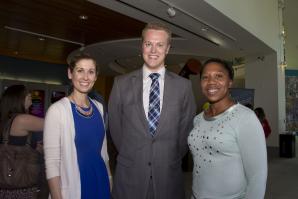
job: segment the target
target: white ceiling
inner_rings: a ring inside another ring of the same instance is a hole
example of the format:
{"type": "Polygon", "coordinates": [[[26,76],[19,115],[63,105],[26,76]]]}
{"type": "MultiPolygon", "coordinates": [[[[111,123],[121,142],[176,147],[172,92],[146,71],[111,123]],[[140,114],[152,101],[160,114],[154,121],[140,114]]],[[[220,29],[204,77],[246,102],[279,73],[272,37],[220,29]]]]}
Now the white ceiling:
{"type": "MultiPolygon", "coordinates": [[[[272,53],[274,51],[261,41],[225,16],[214,8],[202,0],[130,0],[120,0],[116,1],[106,0],[88,0],[92,2],[145,22],[159,21],[165,23],[170,27],[174,34],[178,36],[173,39],[172,47],[166,63],[169,67],[174,66],[178,66],[182,67],[189,58],[195,58],[201,61],[205,60],[209,57],[217,57],[232,61],[238,57],[244,57],[246,61],[257,59],[257,57],[272,53]],[[167,12],[169,5],[174,8],[176,12],[175,16],[170,17],[167,12]],[[205,32],[203,29],[209,29],[205,32]]],[[[113,75],[126,72],[142,66],[142,61],[140,55],[140,41],[138,37],[134,39],[111,41],[86,46],[84,50],[97,57],[97,61],[102,68],[103,73],[109,75],[113,75]]],[[[118,22],[121,23],[121,18],[118,22]]]]}

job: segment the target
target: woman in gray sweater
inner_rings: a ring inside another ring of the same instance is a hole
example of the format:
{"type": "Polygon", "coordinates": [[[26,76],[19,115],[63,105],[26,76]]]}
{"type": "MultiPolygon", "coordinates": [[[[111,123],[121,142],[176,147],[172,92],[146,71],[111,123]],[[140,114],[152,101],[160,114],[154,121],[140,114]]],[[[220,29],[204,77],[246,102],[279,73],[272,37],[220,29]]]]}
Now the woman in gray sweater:
{"type": "Polygon", "coordinates": [[[267,160],[266,145],[263,130],[261,125],[253,111],[242,105],[234,102],[230,97],[229,88],[231,87],[233,79],[233,69],[224,61],[217,59],[210,59],[204,64],[200,74],[202,92],[207,98],[210,104],[209,108],[194,118],[194,127],[188,138],[188,143],[192,153],[194,162],[192,192],[192,199],[240,199],[244,198],[249,199],[263,199],[265,193],[267,174],[267,160]]]}

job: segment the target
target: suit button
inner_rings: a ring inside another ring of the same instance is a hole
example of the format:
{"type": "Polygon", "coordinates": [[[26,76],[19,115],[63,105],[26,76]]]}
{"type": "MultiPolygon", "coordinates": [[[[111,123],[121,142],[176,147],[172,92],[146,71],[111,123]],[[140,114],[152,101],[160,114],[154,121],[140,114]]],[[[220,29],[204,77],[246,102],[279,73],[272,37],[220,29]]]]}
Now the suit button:
{"type": "Polygon", "coordinates": [[[151,166],[151,162],[148,162],[148,165],[151,166]]]}
{"type": "Polygon", "coordinates": [[[150,175],[150,179],[152,179],[152,175],[150,175]]]}

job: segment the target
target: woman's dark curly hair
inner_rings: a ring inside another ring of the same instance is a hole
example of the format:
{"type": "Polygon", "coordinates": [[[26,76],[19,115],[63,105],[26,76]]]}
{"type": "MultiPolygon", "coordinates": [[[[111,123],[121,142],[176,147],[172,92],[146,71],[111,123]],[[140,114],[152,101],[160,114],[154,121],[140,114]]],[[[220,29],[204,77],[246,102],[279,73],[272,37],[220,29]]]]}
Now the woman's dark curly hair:
{"type": "Polygon", "coordinates": [[[206,66],[211,63],[216,63],[222,66],[228,73],[230,79],[233,80],[234,78],[234,70],[232,66],[225,61],[221,59],[216,58],[212,58],[208,60],[203,64],[203,65],[200,72],[200,79],[201,77],[203,72],[206,66]]]}
{"type": "Polygon", "coordinates": [[[10,86],[3,92],[0,103],[0,122],[3,126],[14,114],[26,113],[25,106],[25,99],[28,93],[29,93],[25,86],[23,85],[14,85],[10,86]]]}

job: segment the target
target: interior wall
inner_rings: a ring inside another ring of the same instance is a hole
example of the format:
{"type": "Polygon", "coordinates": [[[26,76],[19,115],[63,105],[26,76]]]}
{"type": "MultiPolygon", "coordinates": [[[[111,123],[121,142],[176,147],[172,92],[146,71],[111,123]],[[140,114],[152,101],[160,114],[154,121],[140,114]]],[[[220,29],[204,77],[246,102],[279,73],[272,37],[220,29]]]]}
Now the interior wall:
{"type": "Polygon", "coordinates": [[[263,1],[255,0],[236,0],[226,0],[222,1],[216,0],[204,0],[208,3],[224,14],[251,33],[261,40],[269,46],[277,51],[280,47],[280,32],[279,21],[278,4],[278,0],[261,0],[263,1]]]}
{"type": "Polygon", "coordinates": [[[7,79],[25,81],[37,82],[41,83],[56,84],[61,84],[65,85],[68,83],[67,72],[67,65],[59,64],[55,64],[38,61],[28,60],[5,56],[0,56],[0,79],[7,79]]]}
{"type": "Polygon", "coordinates": [[[270,146],[278,146],[278,139],[279,133],[283,132],[284,126],[279,125],[279,123],[285,123],[284,118],[279,119],[279,108],[278,103],[279,93],[278,72],[279,74],[281,69],[277,63],[277,56],[275,52],[273,54],[265,56],[263,60],[257,60],[246,64],[246,68],[245,81],[246,88],[250,88],[255,89],[255,96],[254,101],[255,107],[262,107],[264,110],[267,118],[270,124],[272,130],[271,134],[267,140],[267,144],[270,146]]]}
{"type": "Polygon", "coordinates": [[[285,42],[286,54],[286,60],[288,65],[287,68],[298,69],[298,59],[297,55],[298,53],[298,49],[297,45],[298,43],[298,39],[297,34],[298,36],[297,19],[297,15],[298,1],[296,0],[284,0],[285,4],[284,13],[284,22],[286,34],[285,42]]]}

